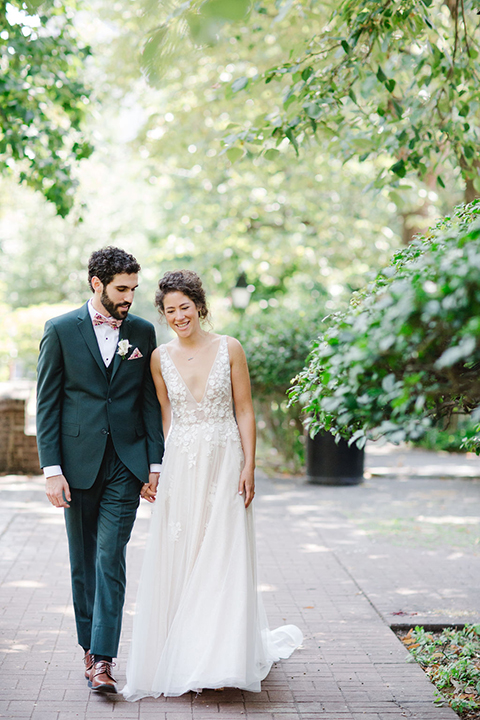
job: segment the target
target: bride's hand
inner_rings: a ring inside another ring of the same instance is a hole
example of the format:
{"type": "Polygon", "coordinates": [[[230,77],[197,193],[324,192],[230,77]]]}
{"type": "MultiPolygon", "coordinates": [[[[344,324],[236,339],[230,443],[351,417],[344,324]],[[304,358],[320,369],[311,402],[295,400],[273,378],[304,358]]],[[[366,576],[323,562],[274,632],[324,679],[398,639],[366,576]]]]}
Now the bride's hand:
{"type": "Polygon", "coordinates": [[[159,473],[155,472],[154,473],[150,472],[149,475],[149,482],[144,484],[140,492],[141,497],[147,500],[148,502],[153,503],[155,502],[158,484],[159,478],[159,473]]]}
{"type": "Polygon", "coordinates": [[[239,495],[244,495],[245,508],[248,508],[254,498],[255,492],[254,471],[244,468],[241,473],[240,478],[238,491],[239,495]]]}

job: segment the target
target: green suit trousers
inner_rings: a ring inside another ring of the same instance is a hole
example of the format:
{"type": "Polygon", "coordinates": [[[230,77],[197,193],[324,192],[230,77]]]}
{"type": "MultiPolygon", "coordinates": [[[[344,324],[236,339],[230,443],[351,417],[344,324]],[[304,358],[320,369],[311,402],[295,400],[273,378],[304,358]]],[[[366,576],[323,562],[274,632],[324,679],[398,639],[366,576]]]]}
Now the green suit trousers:
{"type": "Polygon", "coordinates": [[[71,488],[71,498],[70,508],[64,509],[72,574],[72,589],[78,640],[83,649],[90,649],[93,654],[116,657],[120,635],[126,583],[126,546],[129,540],[138,508],[142,484],[119,459],[109,435],[100,470],[92,487],[85,489],[71,488]]]}

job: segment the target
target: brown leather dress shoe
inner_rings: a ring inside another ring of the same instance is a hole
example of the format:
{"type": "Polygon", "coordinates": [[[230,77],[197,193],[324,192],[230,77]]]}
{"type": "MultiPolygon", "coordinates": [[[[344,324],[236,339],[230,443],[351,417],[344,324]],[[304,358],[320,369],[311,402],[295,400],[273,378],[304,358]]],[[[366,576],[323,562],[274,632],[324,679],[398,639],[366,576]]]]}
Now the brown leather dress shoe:
{"type": "Polygon", "coordinates": [[[94,664],[94,655],[90,653],[90,650],[86,650],[88,651],[85,651],[84,659],[85,669],[85,677],[88,681],[90,678],[90,672],[94,664]]]}
{"type": "Polygon", "coordinates": [[[116,681],[112,674],[112,668],[115,664],[107,661],[101,660],[94,663],[89,675],[88,686],[94,691],[104,693],[117,693],[116,681]]]}

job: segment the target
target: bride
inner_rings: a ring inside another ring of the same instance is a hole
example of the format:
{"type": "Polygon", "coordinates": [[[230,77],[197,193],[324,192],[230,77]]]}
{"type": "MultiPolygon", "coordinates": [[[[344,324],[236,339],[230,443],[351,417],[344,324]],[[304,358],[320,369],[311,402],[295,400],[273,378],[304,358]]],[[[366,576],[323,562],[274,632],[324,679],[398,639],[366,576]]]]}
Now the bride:
{"type": "Polygon", "coordinates": [[[156,305],[177,337],[153,351],[151,366],[167,438],[165,455],[145,553],[136,606],[131,647],[127,667],[127,683],[122,692],[130,702],[148,696],[178,696],[194,689],[233,687],[257,693],[274,661],[288,657],[302,642],[302,632],[292,624],[269,631],[261,597],[257,591],[255,535],[253,522],[255,423],[246,357],[238,340],[203,330],[200,322],[209,316],[201,279],[192,271],[165,272],[156,295],[156,305]]]}

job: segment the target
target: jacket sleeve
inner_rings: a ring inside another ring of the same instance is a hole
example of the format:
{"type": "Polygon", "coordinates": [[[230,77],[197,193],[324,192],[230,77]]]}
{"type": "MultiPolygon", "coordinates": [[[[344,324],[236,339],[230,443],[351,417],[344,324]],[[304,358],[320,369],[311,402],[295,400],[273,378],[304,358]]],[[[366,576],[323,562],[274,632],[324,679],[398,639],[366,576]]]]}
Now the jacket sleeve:
{"type": "Polygon", "coordinates": [[[152,353],[156,346],[155,330],[152,325],[150,334],[149,345],[148,364],[145,370],[145,374],[143,404],[143,415],[147,441],[147,453],[149,465],[153,463],[161,463],[164,451],[164,440],[160,405],[157,396],[150,369],[150,358],[152,353]]]}
{"type": "Polygon", "coordinates": [[[40,351],[37,369],[37,442],[41,467],[58,465],[62,463],[60,440],[64,368],[62,349],[54,324],[49,320],[45,326],[44,334],[40,344],[40,351]]]}

